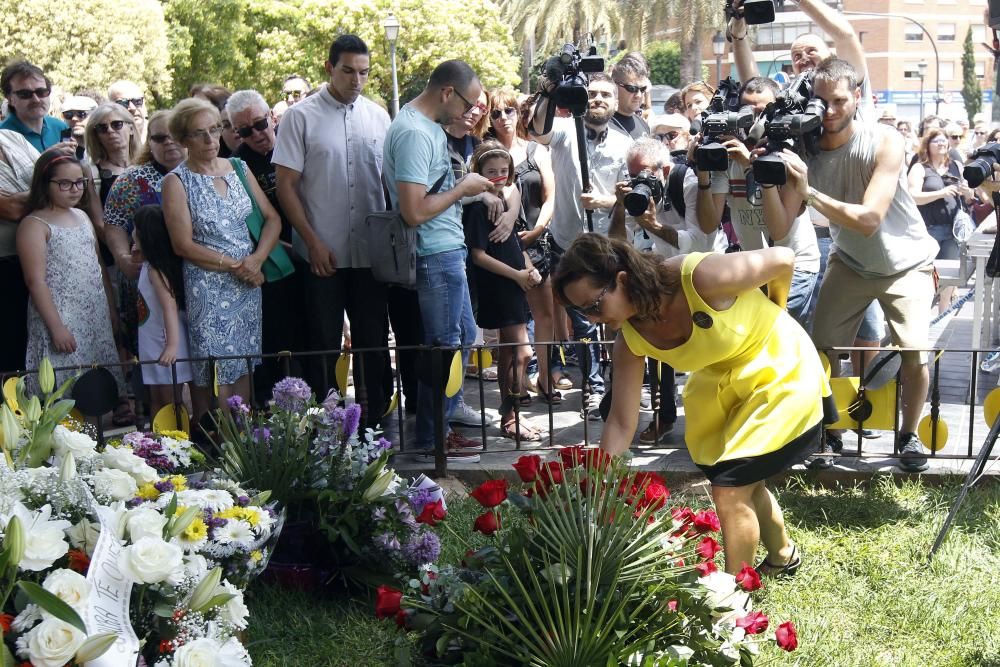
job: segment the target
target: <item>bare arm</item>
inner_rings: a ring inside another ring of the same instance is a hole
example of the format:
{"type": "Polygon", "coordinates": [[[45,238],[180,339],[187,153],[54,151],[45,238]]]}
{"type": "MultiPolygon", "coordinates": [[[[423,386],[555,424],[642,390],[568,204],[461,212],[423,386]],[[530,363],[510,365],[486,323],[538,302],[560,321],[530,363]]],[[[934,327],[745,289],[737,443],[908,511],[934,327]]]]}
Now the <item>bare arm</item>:
{"type": "Polygon", "coordinates": [[[495,222],[494,228],[490,233],[488,238],[491,242],[500,243],[506,241],[512,232],[515,225],[521,209],[521,204],[520,193],[517,187],[512,185],[503,192],[503,202],[505,210],[495,222]]]}
{"type": "Polygon", "coordinates": [[[510,280],[516,283],[525,291],[532,286],[531,274],[534,270],[529,261],[525,269],[521,270],[516,269],[490,256],[481,248],[473,248],[471,251],[472,260],[474,264],[490,272],[510,280]]]}
{"type": "MultiPolygon", "coordinates": [[[[552,138],[552,133],[551,129],[547,134],[542,134],[544,127],[544,122],[549,109],[550,100],[547,95],[539,95],[536,102],[533,116],[529,129],[534,140],[541,145],[548,146],[552,138]]],[[[545,83],[544,78],[539,78],[539,87],[542,88],[545,83]]]]}
{"type": "Polygon", "coordinates": [[[916,204],[921,205],[951,196],[956,196],[959,191],[958,186],[948,186],[940,190],[923,192],[923,185],[926,173],[926,169],[922,163],[915,163],[911,169],[908,176],[908,189],[916,204]]]}
{"type": "Polygon", "coordinates": [[[540,172],[542,184],[542,204],[534,227],[530,231],[518,232],[523,247],[530,246],[538,240],[544,233],[551,221],[554,209],[555,184],[551,164],[551,160],[548,150],[541,148],[535,151],[535,160],[540,172]]]}
{"type": "Polygon", "coordinates": [[[799,8],[824,32],[832,38],[837,53],[837,57],[846,61],[854,67],[858,74],[858,82],[868,79],[869,74],[863,48],[853,27],[846,17],[821,0],[798,0],[799,8]]]}
{"type": "Polygon", "coordinates": [[[615,370],[612,381],[612,391],[613,397],[609,415],[602,432],[600,447],[611,455],[621,455],[627,452],[636,431],[640,404],[642,379],[644,372],[644,358],[635,355],[628,347],[620,331],[616,337],[612,352],[612,363],[615,370]]]}
{"type": "Polygon", "coordinates": [[[486,191],[491,185],[488,179],[478,174],[470,173],[461,179],[452,190],[433,194],[428,194],[426,185],[422,183],[414,183],[402,181],[397,182],[397,192],[399,199],[399,208],[404,220],[411,226],[418,226],[434,218],[461,199],[466,196],[473,196],[486,191]]]}
{"type": "Polygon", "coordinates": [[[86,187],[88,198],[86,206],[81,208],[87,215],[94,229],[96,238],[106,243],[105,238],[105,226],[102,206],[99,194],[96,188],[94,175],[95,167],[92,166],[86,187]]]}
{"type": "Polygon", "coordinates": [[[774,241],[784,240],[788,236],[797,213],[797,209],[801,206],[801,199],[795,197],[798,202],[795,212],[788,210],[777,186],[773,185],[762,185],[763,196],[762,209],[763,219],[768,230],[769,237],[774,241]]]}
{"type": "MultiPolygon", "coordinates": [[[[744,18],[734,19],[729,22],[729,32],[732,38],[733,52],[734,59],[740,81],[745,82],[760,75],[759,71],[748,37],[748,27],[744,18]]],[[[742,0],[735,0],[734,9],[739,10],[742,6],[742,0]]]]}
{"type": "Polygon", "coordinates": [[[28,197],[29,192],[12,193],[8,191],[0,190],[0,218],[13,221],[19,221],[27,212],[25,207],[28,197]]]}
{"type": "Polygon", "coordinates": [[[784,307],[791,282],[794,265],[794,252],[789,248],[777,246],[758,250],[727,254],[709,254],[697,265],[692,276],[695,289],[708,305],[717,310],[723,310],[729,307],[737,296],[767,284],[769,298],[780,306],[784,307]]]}
{"type": "Polygon", "coordinates": [[[192,223],[185,190],[179,178],[173,174],[168,174],[163,181],[162,190],[162,206],[168,232],[174,252],[181,258],[198,266],[202,269],[221,272],[230,272],[239,268],[242,263],[222,253],[210,249],[194,241],[192,234],[192,223]]]}
{"type": "Polygon", "coordinates": [[[54,303],[51,292],[45,281],[46,267],[46,248],[50,233],[46,224],[28,217],[17,227],[16,244],[26,284],[33,304],[48,329],[53,345],[58,352],[70,353],[76,350],[75,339],[63,323],[54,303]]]}
{"type": "Polygon", "coordinates": [[[171,292],[159,271],[149,267],[149,277],[157,299],[162,309],[165,329],[165,344],[158,359],[159,365],[168,366],[176,361],[180,338],[180,327],[179,314],[175,297],[171,292]]]}
{"type": "Polygon", "coordinates": [[[696,211],[699,228],[707,234],[718,229],[721,222],[725,203],[726,194],[714,194],[711,190],[711,172],[698,172],[698,186],[696,211]]]}

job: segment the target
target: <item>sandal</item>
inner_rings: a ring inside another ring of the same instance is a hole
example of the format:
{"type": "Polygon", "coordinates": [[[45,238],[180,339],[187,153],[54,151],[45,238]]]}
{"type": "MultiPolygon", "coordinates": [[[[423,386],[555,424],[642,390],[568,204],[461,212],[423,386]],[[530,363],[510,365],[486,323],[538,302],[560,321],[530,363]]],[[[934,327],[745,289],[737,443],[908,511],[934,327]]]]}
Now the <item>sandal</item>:
{"type": "Polygon", "coordinates": [[[771,564],[766,558],[756,565],[755,568],[760,575],[774,577],[790,577],[794,576],[800,567],[802,562],[801,554],[798,549],[797,545],[793,544],[792,554],[788,562],[784,566],[771,564]]]}
{"type": "Polygon", "coordinates": [[[521,423],[519,429],[519,439],[518,436],[518,430],[516,418],[512,418],[505,422],[501,427],[502,436],[515,440],[519,440],[523,442],[540,442],[542,438],[541,433],[527,424],[521,423]]]}
{"type": "Polygon", "coordinates": [[[563,398],[561,392],[555,389],[553,389],[549,392],[544,391],[539,387],[537,391],[538,396],[541,401],[549,405],[557,405],[562,403],[563,398]]]}
{"type": "Polygon", "coordinates": [[[532,405],[532,398],[530,394],[526,391],[519,395],[518,399],[520,406],[525,407],[532,405]]]}
{"type": "Polygon", "coordinates": [[[573,383],[571,379],[564,375],[560,375],[558,379],[554,379],[553,383],[556,389],[563,390],[568,390],[573,388],[573,383]]]}

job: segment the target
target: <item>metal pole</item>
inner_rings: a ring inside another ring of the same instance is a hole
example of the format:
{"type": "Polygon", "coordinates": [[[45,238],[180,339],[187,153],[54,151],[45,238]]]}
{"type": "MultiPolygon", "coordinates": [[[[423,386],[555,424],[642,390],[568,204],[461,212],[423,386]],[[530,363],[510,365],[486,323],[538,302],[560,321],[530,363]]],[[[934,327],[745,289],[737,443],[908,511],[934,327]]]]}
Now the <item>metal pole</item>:
{"type": "Polygon", "coordinates": [[[721,83],[722,77],[722,55],[716,57],[716,81],[721,83]]]}
{"type": "Polygon", "coordinates": [[[920,75],[920,109],[918,117],[918,122],[922,120],[924,116],[924,81],[925,77],[922,75],[920,75]]]}
{"type": "Polygon", "coordinates": [[[391,73],[392,79],[392,92],[393,90],[392,104],[393,118],[395,118],[399,111],[399,96],[397,76],[396,51],[395,39],[390,44],[391,73]]]}

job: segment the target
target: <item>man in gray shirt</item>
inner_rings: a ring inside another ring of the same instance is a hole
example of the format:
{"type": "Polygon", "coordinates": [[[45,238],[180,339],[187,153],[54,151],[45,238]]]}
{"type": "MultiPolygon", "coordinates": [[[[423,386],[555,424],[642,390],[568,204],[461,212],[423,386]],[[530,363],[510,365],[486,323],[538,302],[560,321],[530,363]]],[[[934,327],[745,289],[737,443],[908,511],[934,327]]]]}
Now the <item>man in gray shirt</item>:
{"type": "MultiPolygon", "coordinates": [[[[906,185],[903,138],[897,131],[884,125],[857,121],[854,116],[862,95],[855,69],[845,61],[830,57],[816,69],[815,94],[829,107],[824,119],[819,154],[808,159],[808,165],[787,149],[782,153],[788,169],[790,183],[801,198],[829,219],[833,246],[819,296],[813,333],[818,350],[849,345],[870,302],[878,301],[886,316],[893,344],[905,348],[927,348],[931,301],[934,295],[933,262],[938,244],[930,237],[906,185]]],[[[923,352],[902,352],[902,420],[898,449],[901,469],[915,473],[927,468],[926,456],[916,431],[930,381],[923,352]]]]}

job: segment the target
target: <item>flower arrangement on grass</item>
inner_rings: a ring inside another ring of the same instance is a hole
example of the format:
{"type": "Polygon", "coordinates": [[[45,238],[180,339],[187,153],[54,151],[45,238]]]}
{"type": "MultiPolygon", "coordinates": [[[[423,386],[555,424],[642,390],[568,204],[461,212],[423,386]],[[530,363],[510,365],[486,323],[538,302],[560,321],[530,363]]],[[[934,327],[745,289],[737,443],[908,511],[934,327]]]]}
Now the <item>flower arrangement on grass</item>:
{"type": "Polygon", "coordinates": [[[749,592],[761,587],[759,575],[748,565],[735,577],[719,571],[714,559],[722,549],[713,535],[720,530],[716,513],[669,505],[669,491],[659,474],[634,471],[599,449],[563,448],[558,460],[545,462],[537,455],[523,456],[513,465],[523,484],[513,490],[505,479],[485,482],[470,493],[484,508],[471,529],[492,537],[493,544],[468,553],[460,566],[426,567],[401,590],[383,585],[377,592],[376,615],[420,633],[424,655],[441,663],[473,666],[541,664],[559,666],[616,664],[661,667],[681,665],[751,665],[761,642],[775,638],[779,646],[790,651],[798,644],[792,623],[781,623],[774,635],[769,634],[770,621],[763,613],[751,611],[749,592]],[[510,511],[527,514],[527,520],[504,520],[510,511]]]}
{"type": "Polygon", "coordinates": [[[269,411],[254,411],[239,397],[230,398],[228,410],[218,410],[214,416],[219,432],[220,466],[228,475],[242,483],[268,489],[287,511],[286,540],[279,547],[279,557],[305,566],[312,563],[326,575],[340,575],[347,579],[383,578],[416,572],[419,567],[435,561],[440,553],[440,542],[432,526],[444,516],[443,494],[438,486],[424,477],[408,485],[389,465],[392,443],[370,429],[360,430],[361,408],[357,403],[347,403],[334,391],[318,404],[309,385],[299,378],[286,377],[274,386],[269,411]],[[288,555],[285,545],[294,545],[296,553],[288,555]],[[299,537],[288,533],[293,522],[299,537]]]}

